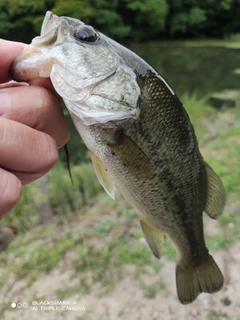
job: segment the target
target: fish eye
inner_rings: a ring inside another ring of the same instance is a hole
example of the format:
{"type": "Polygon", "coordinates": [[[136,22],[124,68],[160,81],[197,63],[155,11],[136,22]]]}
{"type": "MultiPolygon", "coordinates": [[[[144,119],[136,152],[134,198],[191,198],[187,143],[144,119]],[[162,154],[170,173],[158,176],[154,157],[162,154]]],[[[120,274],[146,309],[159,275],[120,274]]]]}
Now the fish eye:
{"type": "Polygon", "coordinates": [[[98,38],[97,33],[91,28],[86,26],[82,26],[76,30],[74,34],[75,38],[76,38],[82,42],[88,42],[92,43],[96,41],[98,38]]]}

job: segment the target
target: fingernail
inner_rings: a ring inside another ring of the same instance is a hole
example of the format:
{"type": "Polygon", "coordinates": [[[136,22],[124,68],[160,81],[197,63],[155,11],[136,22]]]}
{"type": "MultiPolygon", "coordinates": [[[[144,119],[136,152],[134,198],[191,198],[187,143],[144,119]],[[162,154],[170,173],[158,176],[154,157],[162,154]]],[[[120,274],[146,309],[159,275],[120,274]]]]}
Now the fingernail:
{"type": "Polygon", "coordinates": [[[10,97],[8,93],[6,92],[1,92],[0,90],[0,116],[2,116],[7,113],[10,108],[10,97]]]}

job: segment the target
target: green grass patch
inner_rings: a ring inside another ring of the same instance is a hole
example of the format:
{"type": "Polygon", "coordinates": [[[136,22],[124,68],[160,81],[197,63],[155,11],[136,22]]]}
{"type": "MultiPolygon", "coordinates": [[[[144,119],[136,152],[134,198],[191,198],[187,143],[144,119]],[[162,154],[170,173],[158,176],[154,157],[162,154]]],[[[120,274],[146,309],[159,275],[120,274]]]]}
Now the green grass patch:
{"type": "Polygon", "coordinates": [[[56,290],[56,295],[57,299],[61,300],[65,300],[74,295],[80,293],[84,294],[88,294],[91,290],[91,286],[88,282],[87,278],[83,277],[80,277],[80,279],[78,283],[72,286],[59,289],[56,290]]]}
{"type": "MultiPolygon", "coordinates": [[[[52,241],[48,237],[37,240],[32,241],[32,238],[27,241],[25,236],[24,241],[19,243],[24,243],[24,247],[18,244],[14,241],[10,247],[4,252],[0,256],[0,269],[2,269],[4,274],[15,274],[15,277],[18,278],[27,277],[26,285],[28,286],[32,284],[41,274],[46,273],[56,267],[59,262],[63,257],[66,251],[72,248],[76,241],[72,233],[67,230],[62,233],[56,241],[52,241]]],[[[1,277],[0,280],[4,281],[1,277]]]]}
{"type": "Polygon", "coordinates": [[[151,299],[155,298],[158,292],[164,293],[163,292],[167,295],[169,294],[169,292],[166,284],[162,278],[160,276],[158,280],[156,283],[150,284],[149,285],[142,283],[141,286],[142,290],[143,288],[144,295],[146,298],[151,299]]]}
{"type": "Polygon", "coordinates": [[[206,318],[206,320],[219,320],[219,317],[217,315],[213,313],[209,313],[206,318]]]}

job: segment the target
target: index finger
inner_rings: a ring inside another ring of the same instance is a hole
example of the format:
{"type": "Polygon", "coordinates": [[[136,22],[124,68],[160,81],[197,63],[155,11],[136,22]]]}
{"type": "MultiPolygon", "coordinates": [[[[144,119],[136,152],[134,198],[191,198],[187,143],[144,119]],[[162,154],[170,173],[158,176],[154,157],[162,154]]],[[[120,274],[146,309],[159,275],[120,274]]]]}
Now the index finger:
{"type": "Polygon", "coordinates": [[[3,83],[8,81],[12,79],[10,75],[9,70],[13,60],[17,55],[21,53],[26,45],[26,44],[18,42],[9,41],[1,39],[0,40],[0,71],[1,69],[0,76],[0,83],[3,83]]]}

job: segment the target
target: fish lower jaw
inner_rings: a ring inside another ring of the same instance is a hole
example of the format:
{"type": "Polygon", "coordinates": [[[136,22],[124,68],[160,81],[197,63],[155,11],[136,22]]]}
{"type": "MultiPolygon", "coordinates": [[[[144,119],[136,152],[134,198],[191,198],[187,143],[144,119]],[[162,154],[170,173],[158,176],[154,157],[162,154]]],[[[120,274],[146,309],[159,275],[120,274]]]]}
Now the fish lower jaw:
{"type": "Polygon", "coordinates": [[[14,59],[10,70],[12,78],[17,81],[27,81],[38,78],[46,78],[50,77],[51,72],[53,63],[52,59],[46,59],[41,50],[37,47],[31,44],[31,45],[27,46],[21,54],[14,59]]]}

